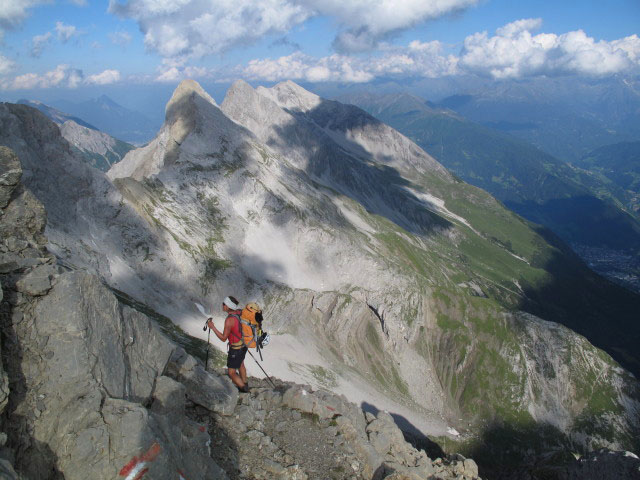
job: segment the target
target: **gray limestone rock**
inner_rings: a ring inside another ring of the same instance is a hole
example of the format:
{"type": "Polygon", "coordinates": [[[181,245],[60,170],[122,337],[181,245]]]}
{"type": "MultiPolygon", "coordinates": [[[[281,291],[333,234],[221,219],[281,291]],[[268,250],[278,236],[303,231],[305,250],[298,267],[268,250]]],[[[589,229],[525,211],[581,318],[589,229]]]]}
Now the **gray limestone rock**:
{"type": "Polygon", "coordinates": [[[147,317],[127,307],[121,307],[111,292],[94,276],[81,272],[70,272],[62,275],[47,294],[34,298],[33,313],[15,327],[22,354],[21,364],[12,366],[14,374],[21,371],[24,377],[25,400],[17,404],[8,424],[13,444],[19,446],[37,443],[38,449],[17,448],[16,467],[27,478],[49,478],[50,472],[58,469],[67,479],[92,478],[114,478],[136,459],[147,458],[145,467],[153,479],[174,479],[181,470],[186,478],[227,478],[208,454],[209,435],[204,428],[185,418],[185,386],[163,375],[175,347],[147,317]]]}
{"type": "Polygon", "coordinates": [[[215,412],[225,415],[232,415],[238,399],[238,392],[236,388],[228,377],[215,375],[205,371],[202,365],[198,363],[181,348],[177,348],[169,362],[166,374],[185,385],[187,397],[195,403],[215,412]]]}
{"type": "Polygon", "coordinates": [[[0,238],[6,238],[15,237],[39,246],[45,246],[48,240],[43,235],[46,224],[46,212],[43,206],[32,193],[19,186],[14,193],[14,197],[8,206],[4,209],[2,222],[0,224],[0,238]]]}
{"type": "Polygon", "coordinates": [[[478,471],[478,467],[474,460],[470,459],[465,459],[463,462],[463,474],[467,477],[473,478],[478,477],[479,472],[478,471]]]}
{"type": "Polygon", "coordinates": [[[16,283],[16,289],[20,292],[32,296],[40,296],[45,294],[51,289],[54,276],[60,272],[56,266],[48,265],[41,265],[32,270],[19,280],[16,283]]]}
{"type": "Polygon", "coordinates": [[[161,376],[156,379],[155,388],[153,392],[153,401],[151,406],[151,410],[159,414],[182,415],[184,412],[186,396],[186,388],[180,383],[166,376],[161,376]]]}
{"type": "MultiPolygon", "coordinates": [[[[9,387],[9,380],[6,372],[3,367],[2,362],[0,362],[0,413],[1,415],[4,411],[8,402],[10,390],[9,387]]],[[[2,284],[0,282],[0,303],[4,297],[2,288],[2,284]]]]}
{"type": "Polygon", "coordinates": [[[5,208],[7,205],[15,188],[18,184],[22,175],[22,169],[18,158],[12,150],[4,146],[0,146],[0,208],[5,208]]]}
{"type": "Polygon", "coordinates": [[[4,480],[20,480],[20,478],[15,471],[13,467],[9,461],[5,459],[0,459],[0,478],[4,480]]]}

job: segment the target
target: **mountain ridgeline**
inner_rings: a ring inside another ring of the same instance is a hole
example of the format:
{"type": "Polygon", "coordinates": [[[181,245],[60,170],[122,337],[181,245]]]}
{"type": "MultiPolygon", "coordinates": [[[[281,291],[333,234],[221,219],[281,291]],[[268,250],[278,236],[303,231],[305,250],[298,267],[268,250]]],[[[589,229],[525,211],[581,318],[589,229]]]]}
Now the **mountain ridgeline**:
{"type": "Polygon", "coordinates": [[[637,76],[587,79],[577,79],[573,77],[541,77],[524,81],[496,82],[478,89],[468,86],[462,88],[466,93],[452,95],[438,102],[440,106],[454,111],[470,120],[505,132],[522,139],[565,162],[575,162],[592,150],[606,145],[637,140],[640,136],[640,80],[637,76]]]}
{"type": "Polygon", "coordinates": [[[616,187],[621,190],[620,196],[626,200],[627,207],[640,216],[640,142],[625,142],[601,147],[591,152],[575,162],[575,164],[595,174],[602,176],[616,187]]]}
{"type": "Polygon", "coordinates": [[[95,127],[81,119],[67,114],[38,101],[23,100],[18,100],[18,104],[28,105],[38,109],[59,126],[63,137],[77,149],[90,165],[103,171],[107,171],[113,164],[121,160],[127,152],[135,147],[129,144],[100,131],[95,127]]]}
{"type": "MultiPolygon", "coordinates": [[[[407,135],[462,179],[488,191],[514,211],[531,221],[549,228],[564,240],[581,252],[582,248],[601,249],[604,256],[625,254],[635,256],[640,252],[640,219],[634,206],[634,194],[616,185],[605,177],[570,165],[515,137],[467,120],[451,110],[445,109],[408,94],[382,95],[363,94],[345,97],[346,101],[357,105],[407,135]]],[[[614,269],[602,272],[616,278],[618,270],[614,269]]]]}
{"type": "Polygon", "coordinates": [[[25,183],[48,209],[49,246],[62,264],[95,272],[112,287],[157,310],[194,335],[202,335],[202,323],[192,303],[205,297],[215,304],[228,293],[263,304],[273,338],[264,366],[277,376],[336,391],[366,406],[389,410],[406,433],[425,434],[443,445],[473,453],[486,471],[524,468],[553,453],[583,451],[601,446],[638,450],[640,395],[638,381],[615,361],[639,373],[640,297],[601,278],[589,270],[560,239],[518,217],[485,191],[461,181],[412,141],[355,106],[323,99],[290,82],[256,90],[242,80],[234,83],[220,106],[194,81],[181,82],[167,105],[165,122],[153,142],[129,153],[105,175],[85,165],[45,117],[27,106],[0,105],[0,143],[14,149],[23,163],[25,183]],[[52,188],[51,177],[80,188],[52,188]]]}
{"type": "Polygon", "coordinates": [[[52,106],[81,118],[94,125],[102,131],[112,136],[137,145],[144,144],[152,138],[157,128],[157,124],[141,113],[124,107],[104,94],[98,98],[80,102],[62,100],[54,102],[52,106]]]}

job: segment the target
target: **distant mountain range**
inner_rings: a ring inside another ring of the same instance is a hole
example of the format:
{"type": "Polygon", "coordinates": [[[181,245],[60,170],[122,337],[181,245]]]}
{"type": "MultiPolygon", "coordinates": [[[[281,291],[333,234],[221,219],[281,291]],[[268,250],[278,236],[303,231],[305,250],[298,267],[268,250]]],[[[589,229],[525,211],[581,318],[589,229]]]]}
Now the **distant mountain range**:
{"type": "Polygon", "coordinates": [[[153,138],[159,126],[158,124],[139,112],[131,110],[118,104],[106,95],[102,95],[98,98],[76,103],[68,100],[57,100],[50,103],[58,109],[83,119],[95,126],[102,131],[112,136],[137,145],[141,145],[153,138]]]}
{"type": "Polygon", "coordinates": [[[544,78],[515,82],[500,82],[450,96],[439,102],[439,106],[454,110],[468,119],[505,132],[527,141],[562,161],[576,161],[592,150],[605,145],[640,139],[640,78],[615,78],[583,80],[559,78],[544,78]]]}
{"type": "Polygon", "coordinates": [[[626,142],[600,147],[574,162],[576,165],[603,176],[623,191],[620,195],[624,195],[629,209],[636,213],[640,213],[640,141],[626,142]]]}
{"type": "MultiPolygon", "coordinates": [[[[343,97],[344,100],[359,106],[412,139],[463,180],[489,191],[515,212],[532,221],[550,228],[566,241],[581,247],[603,249],[607,256],[640,251],[640,221],[629,197],[620,187],[596,174],[570,165],[515,137],[468,120],[453,111],[408,94],[392,94],[388,95],[360,94],[343,97]]],[[[615,278],[619,278],[617,265],[612,274],[615,278]]],[[[585,160],[580,164],[586,167],[589,161],[585,160]]]]}
{"type": "Polygon", "coordinates": [[[111,136],[101,131],[92,125],[77,117],[68,114],[38,101],[21,99],[17,103],[37,108],[55,123],[59,125],[62,135],[73,147],[77,149],[90,165],[103,171],[107,171],[113,164],[123,159],[127,152],[134,148],[134,146],[111,136]]]}
{"type": "Polygon", "coordinates": [[[81,126],[97,131],[99,129],[83,120],[79,118],[61,111],[57,109],[45,104],[42,102],[35,100],[20,99],[16,103],[30,106],[36,108],[57,124],[61,125],[68,121],[72,121],[81,126]]]}

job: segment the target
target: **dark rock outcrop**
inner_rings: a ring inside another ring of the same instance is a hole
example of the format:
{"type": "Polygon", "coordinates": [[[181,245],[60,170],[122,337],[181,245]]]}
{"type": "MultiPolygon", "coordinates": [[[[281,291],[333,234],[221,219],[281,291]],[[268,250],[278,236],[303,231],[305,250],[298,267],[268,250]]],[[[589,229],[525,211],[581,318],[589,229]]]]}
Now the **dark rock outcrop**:
{"type": "Polygon", "coordinates": [[[594,480],[599,479],[603,480],[626,479],[631,480],[636,479],[640,479],[640,459],[634,453],[623,451],[611,451],[607,449],[602,449],[590,453],[577,460],[569,469],[565,478],[572,480],[594,480]]]}

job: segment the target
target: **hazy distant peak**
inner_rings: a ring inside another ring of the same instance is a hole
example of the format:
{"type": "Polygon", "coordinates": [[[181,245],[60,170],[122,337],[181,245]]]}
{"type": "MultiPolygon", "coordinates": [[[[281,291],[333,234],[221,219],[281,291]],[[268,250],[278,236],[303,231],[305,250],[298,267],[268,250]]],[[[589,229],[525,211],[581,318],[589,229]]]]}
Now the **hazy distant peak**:
{"type": "Polygon", "coordinates": [[[43,103],[41,101],[37,100],[32,100],[26,99],[22,98],[24,99],[20,99],[15,103],[19,104],[36,105],[43,105],[43,103]]]}
{"type": "Polygon", "coordinates": [[[105,94],[103,94],[97,99],[97,103],[101,105],[101,106],[105,106],[111,108],[119,108],[120,106],[119,104],[105,94]]]}
{"type": "Polygon", "coordinates": [[[277,84],[271,88],[258,87],[257,91],[262,95],[266,96],[271,99],[281,107],[290,110],[297,110],[305,112],[311,110],[319,105],[323,99],[317,95],[308,91],[290,80],[288,80],[277,84]]]}
{"type": "Polygon", "coordinates": [[[30,106],[39,110],[51,120],[60,126],[67,121],[70,120],[81,126],[94,130],[98,130],[97,128],[81,119],[66,113],[47,105],[40,101],[36,100],[21,99],[16,103],[30,106]]]}

